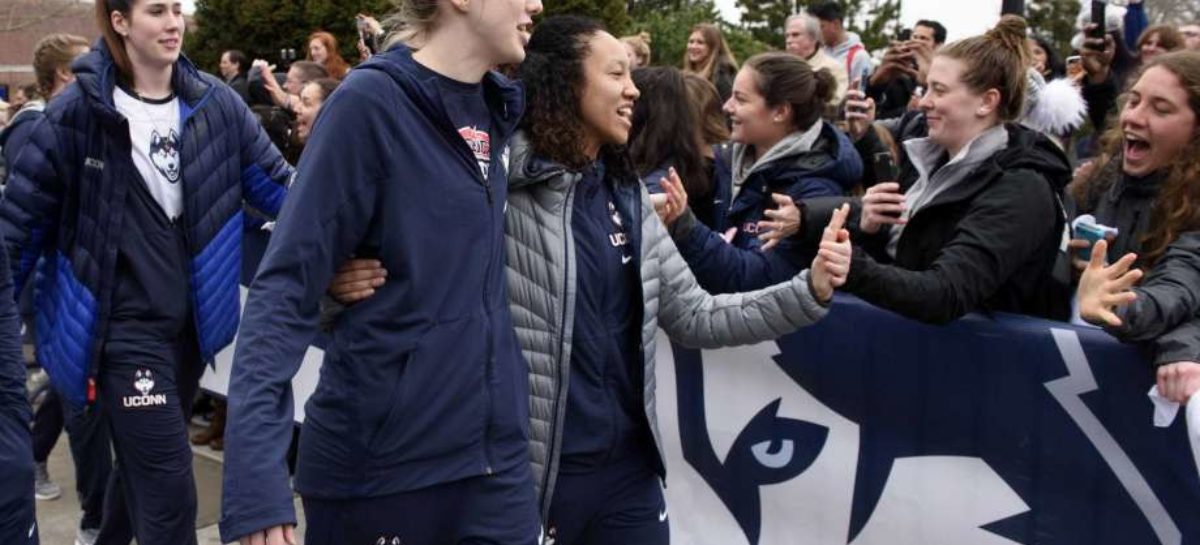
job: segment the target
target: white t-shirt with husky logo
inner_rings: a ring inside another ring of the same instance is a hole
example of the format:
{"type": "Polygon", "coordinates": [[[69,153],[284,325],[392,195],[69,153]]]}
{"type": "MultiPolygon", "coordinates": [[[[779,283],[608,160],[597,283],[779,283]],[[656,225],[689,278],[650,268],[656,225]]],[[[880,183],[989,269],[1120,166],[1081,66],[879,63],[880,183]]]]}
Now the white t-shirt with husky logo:
{"type": "Polygon", "coordinates": [[[150,100],[133,95],[118,86],[114,92],[114,103],[116,108],[129,122],[133,163],[141,175],[150,194],[161,207],[167,218],[173,221],[180,216],[182,209],[181,163],[179,150],[180,138],[180,114],[178,98],[173,95],[164,100],[150,100]]]}

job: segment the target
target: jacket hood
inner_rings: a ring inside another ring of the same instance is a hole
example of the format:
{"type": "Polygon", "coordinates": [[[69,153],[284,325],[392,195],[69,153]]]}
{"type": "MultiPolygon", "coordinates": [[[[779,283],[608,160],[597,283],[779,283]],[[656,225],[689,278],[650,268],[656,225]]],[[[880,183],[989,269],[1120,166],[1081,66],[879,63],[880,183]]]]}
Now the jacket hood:
{"type": "MultiPolygon", "coordinates": [[[[71,67],[76,76],[76,84],[90,105],[104,117],[111,121],[122,118],[115,108],[112,94],[118,83],[118,75],[116,66],[106,42],[102,39],[98,39],[89,52],[73,62],[71,67]]],[[[220,81],[217,78],[202,72],[187,58],[182,53],[175,63],[172,75],[172,88],[180,100],[181,116],[186,118],[204,102],[220,81]]]]}
{"type": "MultiPolygon", "coordinates": [[[[837,183],[847,191],[859,183],[862,175],[862,160],[846,135],[824,120],[817,140],[810,147],[803,145],[801,132],[791,134],[773,148],[746,173],[745,180],[760,173],[770,180],[790,180],[798,176],[827,178],[837,183]]],[[[733,171],[735,179],[745,159],[746,145],[733,144],[733,171]]]]}
{"type": "MultiPolygon", "coordinates": [[[[419,108],[447,127],[452,127],[452,123],[441,98],[441,92],[434,78],[425,76],[425,72],[417,66],[410,49],[403,45],[398,45],[385,52],[374,56],[354,69],[380,71],[392,79],[419,108]]],[[[524,94],[520,86],[492,70],[483,77],[484,97],[493,113],[492,128],[499,140],[506,141],[513,135],[524,109],[524,94]]]]}
{"type": "Polygon", "coordinates": [[[45,111],[45,102],[41,100],[34,100],[27,103],[21,108],[4,128],[0,130],[0,147],[3,147],[7,142],[11,134],[15,131],[17,127],[25,123],[33,121],[41,117],[41,113],[45,111]]]}
{"type": "Polygon", "coordinates": [[[510,140],[508,173],[510,190],[547,182],[571,172],[562,165],[534,157],[532,145],[524,131],[517,131],[510,140]]]}
{"type": "Polygon", "coordinates": [[[846,31],[846,41],[833,47],[832,50],[836,56],[839,56],[853,47],[862,44],[861,38],[856,32],[846,31]]]}
{"type": "MultiPolygon", "coordinates": [[[[582,172],[571,169],[564,165],[536,156],[525,130],[519,130],[512,136],[509,146],[508,175],[509,189],[513,190],[542,183],[561,184],[568,185],[576,182],[582,178],[582,172]]],[[[617,180],[623,184],[639,184],[640,180],[624,147],[606,146],[602,148],[600,159],[604,164],[608,176],[617,180]]]]}
{"type": "Polygon", "coordinates": [[[1051,140],[1041,133],[1019,125],[1010,124],[1006,125],[1009,135],[1009,145],[994,156],[994,163],[1002,170],[1027,169],[1039,172],[1050,184],[1055,193],[1061,195],[1073,177],[1069,161],[1063,151],[1051,140]]]}

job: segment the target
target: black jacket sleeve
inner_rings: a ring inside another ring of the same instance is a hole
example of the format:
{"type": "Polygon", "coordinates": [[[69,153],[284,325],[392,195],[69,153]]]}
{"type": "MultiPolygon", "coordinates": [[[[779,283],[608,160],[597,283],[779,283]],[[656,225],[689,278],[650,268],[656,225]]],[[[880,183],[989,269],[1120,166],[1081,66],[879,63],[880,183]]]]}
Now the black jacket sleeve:
{"type": "Polygon", "coordinates": [[[1139,286],[1133,289],[1138,297],[1134,302],[1120,309],[1118,313],[1122,319],[1122,326],[1105,328],[1114,336],[1125,341],[1151,341],[1170,332],[1178,326],[1193,319],[1200,310],[1200,232],[1187,232],[1180,236],[1171,246],[1139,286]]]}
{"type": "Polygon", "coordinates": [[[1097,135],[1102,134],[1106,128],[1106,121],[1109,114],[1115,109],[1118,93],[1118,87],[1115,73],[1110,70],[1110,76],[1102,83],[1092,83],[1086,79],[1081,93],[1087,104],[1088,117],[1097,135]]]}
{"type": "Polygon", "coordinates": [[[1151,346],[1153,353],[1153,365],[1157,367],[1178,362],[1200,362],[1200,315],[1178,326],[1152,341],[1151,346]]]}
{"type": "Polygon", "coordinates": [[[861,246],[855,246],[850,272],[844,289],[873,304],[911,318],[930,323],[946,323],[975,310],[1004,284],[1038,249],[1044,240],[1044,234],[1054,230],[1056,218],[1055,201],[1049,185],[1040,174],[1027,170],[1009,171],[975,199],[956,228],[955,236],[942,249],[935,261],[925,270],[909,270],[898,266],[883,264],[868,255],[861,246]]]}

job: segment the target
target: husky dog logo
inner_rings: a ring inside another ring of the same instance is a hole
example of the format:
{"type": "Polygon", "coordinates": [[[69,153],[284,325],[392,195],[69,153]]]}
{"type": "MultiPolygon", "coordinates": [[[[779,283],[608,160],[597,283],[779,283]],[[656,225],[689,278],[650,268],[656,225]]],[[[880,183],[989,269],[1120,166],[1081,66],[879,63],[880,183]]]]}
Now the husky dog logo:
{"type": "Polygon", "coordinates": [[[135,387],[143,396],[147,396],[153,388],[155,384],[150,371],[145,369],[135,371],[135,387]]]}
{"type": "Polygon", "coordinates": [[[134,380],[134,388],[141,394],[134,396],[125,396],[123,399],[123,405],[128,408],[159,406],[163,406],[167,405],[167,399],[166,394],[150,394],[156,385],[151,372],[149,369],[139,369],[135,371],[134,380]]]}
{"type": "MultiPolygon", "coordinates": [[[[1180,535],[1200,535],[1195,519],[1183,515],[1194,502],[1195,479],[1141,473],[1157,458],[1122,446],[1147,441],[1145,428],[1106,416],[1115,400],[1145,398],[1135,367],[1121,364],[1133,354],[1109,348],[1086,354],[1075,331],[1035,331],[1027,321],[1013,321],[1024,333],[1020,342],[995,341],[995,324],[962,320],[937,331],[854,303],[839,306],[837,315],[773,343],[705,353],[677,346],[665,347],[659,377],[659,395],[678,409],[679,444],[666,447],[677,476],[692,473],[705,484],[668,499],[687,509],[706,509],[728,521],[728,526],[703,526],[706,543],[764,545],[791,543],[868,545],[906,543],[963,545],[1181,543],[1180,535]],[[890,360],[852,333],[862,330],[890,332],[890,360]],[[1072,466],[1030,473],[1049,446],[1072,466]],[[1114,498],[1101,515],[1082,511],[1095,497],[1114,498]]],[[[1183,431],[1171,440],[1187,441],[1183,431]]]]}
{"type": "Polygon", "coordinates": [[[392,536],[389,540],[389,537],[385,536],[379,537],[375,543],[375,545],[402,545],[401,539],[397,536],[392,536]]]}
{"type": "Polygon", "coordinates": [[[178,149],[178,134],[172,129],[166,137],[161,136],[156,129],[152,132],[150,146],[150,158],[154,165],[170,183],[178,183],[180,175],[180,169],[178,149]]]}

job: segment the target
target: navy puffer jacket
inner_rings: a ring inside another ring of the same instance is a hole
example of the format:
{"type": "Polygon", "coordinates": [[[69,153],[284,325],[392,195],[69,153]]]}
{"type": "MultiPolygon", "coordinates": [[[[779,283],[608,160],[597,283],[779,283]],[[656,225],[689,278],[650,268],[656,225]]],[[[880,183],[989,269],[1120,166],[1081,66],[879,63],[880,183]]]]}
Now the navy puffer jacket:
{"type": "MultiPolygon", "coordinates": [[[[74,404],[81,405],[94,399],[92,379],[108,325],[120,237],[139,236],[123,226],[127,193],[135,183],[143,183],[132,161],[128,122],[115,108],[112,99],[118,73],[106,45],[99,40],[92,51],[73,63],[77,81],[51,102],[10,169],[6,191],[0,205],[0,234],[7,240],[17,294],[32,269],[38,264],[35,298],[38,358],[59,389],[74,404]]],[[[184,207],[182,217],[190,257],[190,294],[201,354],[206,361],[231,342],[238,327],[243,201],[272,218],[282,205],[292,170],[236,93],[212,76],[199,71],[182,56],[174,66],[173,88],[180,101],[180,149],[184,207]]]]}

